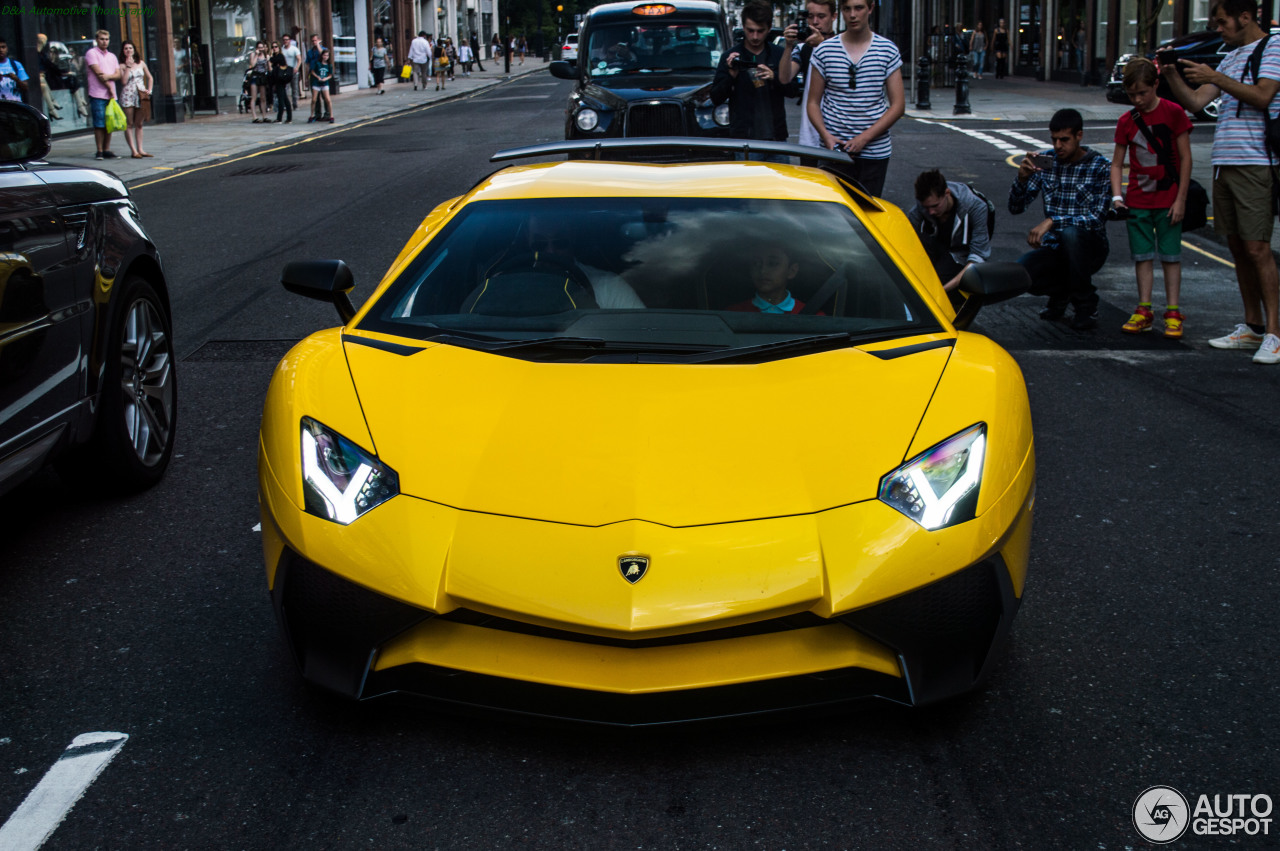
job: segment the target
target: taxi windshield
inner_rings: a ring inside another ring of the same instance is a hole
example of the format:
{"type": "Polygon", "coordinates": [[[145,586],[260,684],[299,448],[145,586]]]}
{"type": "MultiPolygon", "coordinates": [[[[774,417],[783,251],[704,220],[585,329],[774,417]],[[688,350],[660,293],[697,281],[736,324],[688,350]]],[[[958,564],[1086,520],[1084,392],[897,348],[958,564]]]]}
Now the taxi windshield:
{"type": "Polygon", "coordinates": [[[851,211],[838,203],[730,198],[557,198],[477,202],[464,207],[403,271],[360,321],[359,328],[421,339],[439,338],[479,348],[510,349],[525,340],[548,344],[547,349],[621,350],[678,356],[813,341],[821,349],[942,330],[919,294],[851,211]]]}
{"type": "Polygon", "coordinates": [[[673,21],[646,22],[608,24],[592,28],[586,53],[580,57],[590,76],[596,77],[616,75],[697,71],[715,71],[724,49],[719,29],[712,25],[673,21]]]}

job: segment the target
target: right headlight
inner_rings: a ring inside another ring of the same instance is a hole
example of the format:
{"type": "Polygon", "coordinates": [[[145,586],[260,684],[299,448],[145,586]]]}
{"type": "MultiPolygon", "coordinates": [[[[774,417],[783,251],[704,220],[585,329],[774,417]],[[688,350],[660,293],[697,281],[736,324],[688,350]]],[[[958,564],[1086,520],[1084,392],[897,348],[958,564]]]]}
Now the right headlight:
{"type": "Polygon", "coordinates": [[[985,423],[979,423],[930,448],[883,477],[880,484],[879,499],[930,531],[961,523],[974,518],[981,481],[985,451],[985,423]]]}
{"type": "Polygon", "coordinates": [[[339,434],[309,417],[301,419],[301,455],[305,508],[308,513],[347,526],[373,508],[398,494],[398,476],[393,470],[339,434]]]}
{"type": "Polygon", "coordinates": [[[583,131],[590,131],[595,129],[599,122],[599,118],[598,114],[595,110],[588,108],[583,108],[577,114],[575,118],[575,122],[578,128],[583,131]]]}
{"type": "Polygon", "coordinates": [[[729,103],[725,102],[716,106],[713,113],[715,123],[723,127],[728,126],[731,120],[729,103]]]}

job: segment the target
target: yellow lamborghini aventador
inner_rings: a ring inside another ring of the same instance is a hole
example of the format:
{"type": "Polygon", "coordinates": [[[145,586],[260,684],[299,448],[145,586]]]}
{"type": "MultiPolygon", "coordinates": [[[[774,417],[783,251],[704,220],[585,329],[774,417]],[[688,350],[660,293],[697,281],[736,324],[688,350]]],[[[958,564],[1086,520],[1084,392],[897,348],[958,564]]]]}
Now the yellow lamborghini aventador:
{"type": "MultiPolygon", "coordinates": [[[[962,284],[968,299],[957,316],[902,212],[823,169],[733,159],[739,140],[640,140],[561,143],[499,154],[494,160],[569,154],[568,161],[512,164],[432,210],[359,311],[350,304],[351,274],[339,260],[291,263],[282,278],[289,290],[335,302],[345,324],[299,342],[275,370],[261,424],[259,480],[267,585],[290,648],[305,679],[358,700],[402,691],[447,703],[617,724],[661,723],[837,704],[872,697],[918,706],[969,690],[989,671],[1021,599],[1028,559],[1035,474],[1031,423],[1024,380],[1012,357],[985,337],[963,331],[979,305],[1022,292],[1026,274],[1010,263],[973,267],[962,284]]],[[[752,152],[847,162],[807,147],[752,142],[752,152]]]]}

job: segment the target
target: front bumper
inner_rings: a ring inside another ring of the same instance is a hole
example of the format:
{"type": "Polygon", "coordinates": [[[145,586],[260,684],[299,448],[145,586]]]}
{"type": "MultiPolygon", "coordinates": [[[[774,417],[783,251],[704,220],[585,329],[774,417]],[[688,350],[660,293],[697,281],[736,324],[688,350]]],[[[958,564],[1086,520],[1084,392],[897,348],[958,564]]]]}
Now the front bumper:
{"type": "Polygon", "coordinates": [[[977,519],[930,534],[879,502],[860,503],[809,516],[676,529],[633,521],[595,528],[477,515],[401,495],[345,528],[307,515],[288,502],[267,466],[261,476],[264,544],[273,605],[304,678],[357,700],[406,693],[437,702],[608,724],[644,725],[832,706],[875,697],[911,706],[931,703],[969,690],[989,673],[1019,605],[1030,542],[1035,462],[1029,452],[1014,485],[977,519]],[[614,558],[626,550],[652,556],[651,574],[633,586],[618,576],[614,558]]]}

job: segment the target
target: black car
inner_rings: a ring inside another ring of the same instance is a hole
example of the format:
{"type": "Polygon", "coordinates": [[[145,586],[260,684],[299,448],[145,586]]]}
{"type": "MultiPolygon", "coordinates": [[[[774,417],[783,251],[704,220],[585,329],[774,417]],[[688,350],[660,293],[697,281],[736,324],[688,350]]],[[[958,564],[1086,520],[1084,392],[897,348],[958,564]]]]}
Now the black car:
{"type": "MultiPolygon", "coordinates": [[[[1159,65],[1165,59],[1187,59],[1216,69],[1225,56],[1233,49],[1225,44],[1220,33],[1215,30],[1203,30],[1178,37],[1160,45],[1155,52],[1146,55],[1159,65]]],[[[1106,88],[1106,97],[1109,102],[1128,105],[1130,102],[1123,88],[1123,67],[1139,54],[1124,54],[1119,57],[1106,88]]],[[[1220,100],[1215,99],[1195,116],[1201,120],[1217,120],[1220,100]]],[[[1163,98],[1175,101],[1167,82],[1161,77],[1156,93],[1163,98]]],[[[1272,29],[1273,34],[1280,33],[1280,29],[1272,29]]]]}
{"type": "Polygon", "coordinates": [[[553,61],[549,67],[553,76],[578,82],[566,109],[566,139],[654,136],[725,136],[730,122],[728,105],[713,106],[708,95],[720,58],[728,48],[728,28],[722,8],[709,0],[679,0],[653,3],[612,3],[595,7],[586,14],[579,36],[577,62],[553,61]]]}
{"type": "Polygon", "coordinates": [[[0,495],[50,462],[78,480],[92,480],[116,491],[136,490],[160,481],[173,451],[176,420],[176,391],[168,288],[157,249],[144,230],[127,188],[115,176],[96,169],[42,162],[50,149],[50,121],[36,109],[18,102],[0,101],[0,495]]]}

